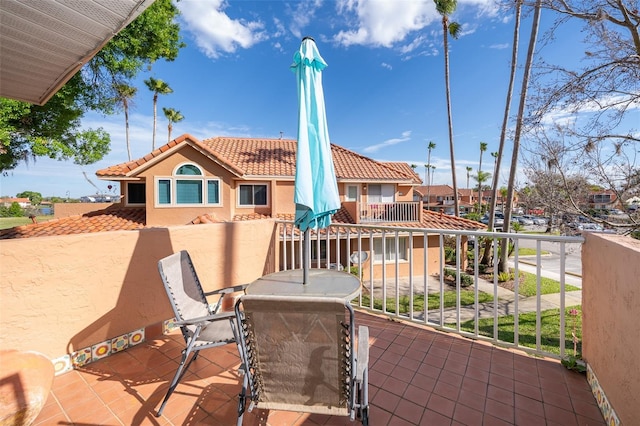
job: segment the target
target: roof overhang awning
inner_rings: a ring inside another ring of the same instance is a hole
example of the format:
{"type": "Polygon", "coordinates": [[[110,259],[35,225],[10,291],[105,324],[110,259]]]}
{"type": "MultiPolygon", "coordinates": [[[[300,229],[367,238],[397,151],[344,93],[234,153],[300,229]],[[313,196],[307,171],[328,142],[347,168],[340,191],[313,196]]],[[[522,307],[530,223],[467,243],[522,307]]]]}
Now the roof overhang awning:
{"type": "Polygon", "coordinates": [[[90,0],[74,1],[52,0],[1,0],[0,8],[0,96],[39,105],[43,105],[87,62],[116,34],[125,27],[156,0],[90,0]]]}

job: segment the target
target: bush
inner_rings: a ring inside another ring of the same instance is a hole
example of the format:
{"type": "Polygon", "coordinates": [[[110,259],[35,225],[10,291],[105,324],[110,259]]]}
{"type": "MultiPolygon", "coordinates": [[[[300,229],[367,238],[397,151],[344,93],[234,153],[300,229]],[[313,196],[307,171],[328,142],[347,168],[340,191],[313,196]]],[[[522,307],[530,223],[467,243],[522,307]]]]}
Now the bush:
{"type": "Polygon", "coordinates": [[[498,282],[505,282],[514,279],[514,274],[511,272],[500,272],[498,276],[498,282]]]}
{"type": "MultiPolygon", "coordinates": [[[[463,287],[467,287],[474,284],[474,278],[470,275],[467,274],[463,272],[461,272],[460,278],[461,286],[463,287]]],[[[452,277],[455,281],[457,275],[455,270],[448,268],[444,268],[444,275],[452,277]]]]}
{"type": "Polygon", "coordinates": [[[456,258],[456,250],[453,248],[445,246],[445,262],[448,263],[455,262],[456,258]]]}

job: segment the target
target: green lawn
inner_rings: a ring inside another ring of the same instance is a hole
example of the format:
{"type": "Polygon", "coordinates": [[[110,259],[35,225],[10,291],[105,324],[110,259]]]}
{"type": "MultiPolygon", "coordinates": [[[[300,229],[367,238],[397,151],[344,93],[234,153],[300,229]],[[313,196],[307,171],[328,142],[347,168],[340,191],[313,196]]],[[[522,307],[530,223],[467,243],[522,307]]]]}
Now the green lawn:
{"type": "MultiPolygon", "coordinates": [[[[519,256],[535,256],[537,253],[536,249],[532,248],[519,248],[518,253],[519,256]]],[[[541,255],[546,255],[550,253],[547,251],[541,250],[541,255]]],[[[512,257],[515,255],[513,254],[510,256],[512,257]]]]}
{"type": "MultiPolygon", "coordinates": [[[[536,295],[537,282],[535,274],[524,272],[519,273],[524,276],[524,281],[519,284],[519,294],[528,297],[536,295]]],[[[541,294],[552,294],[560,292],[560,282],[546,277],[541,277],[541,294]]],[[[565,284],[565,291],[573,291],[580,290],[580,288],[567,284],[565,284]]]]}
{"type": "MultiPolygon", "coordinates": [[[[560,313],[559,309],[541,311],[541,324],[540,328],[541,338],[541,350],[560,355],[560,313]]],[[[574,306],[565,308],[565,347],[566,355],[574,355],[574,344],[572,335],[575,324],[576,336],[578,340],[576,346],[576,356],[581,359],[582,317],[581,306],[574,306]],[[572,309],[577,310],[577,315],[569,314],[572,309]]],[[[519,314],[518,340],[521,345],[532,348],[536,348],[536,312],[519,314]]],[[[498,317],[498,337],[500,341],[514,343],[514,315],[498,317]]],[[[478,326],[480,335],[493,337],[493,318],[485,318],[480,320],[478,326]]],[[[469,332],[475,332],[475,320],[470,320],[461,324],[461,330],[469,332]]],[[[446,324],[450,327],[455,327],[455,324],[446,324]]]]}
{"type": "MultiPolygon", "coordinates": [[[[475,294],[473,290],[461,290],[460,300],[461,306],[473,305],[475,294]]],[[[456,291],[445,291],[443,299],[444,301],[444,308],[456,307],[456,291]]],[[[428,299],[428,309],[433,310],[440,309],[440,293],[429,294],[428,299]]],[[[409,296],[401,296],[399,300],[400,314],[408,314],[410,301],[409,296]]],[[[424,295],[414,295],[414,311],[424,311],[424,295]]],[[[395,313],[396,303],[396,298],[387,298],[386,309],[387,312],[395,313]]],[[[481,303],[492,301],[493,297],[490,294],[478,291],[478,302],[481,303]]],[[[374,298],[374,309],[382,310],[382,298],[374,298]]],[[[363,306],[370,306],[370,299],[368,295],[362,295],[362,302],[363,306]]]]}
{"type": "MultiPolygon", "coordinates": [[[[4,218],[0,218],[0,229],[6,229],[27,224],[32,223],[32,220],[28,217],[8,217],[4,218]]],[[[53,219],[53,215],[48,215],[44,216],[36,216],[36,220],[40,223],[53,219]]]]}

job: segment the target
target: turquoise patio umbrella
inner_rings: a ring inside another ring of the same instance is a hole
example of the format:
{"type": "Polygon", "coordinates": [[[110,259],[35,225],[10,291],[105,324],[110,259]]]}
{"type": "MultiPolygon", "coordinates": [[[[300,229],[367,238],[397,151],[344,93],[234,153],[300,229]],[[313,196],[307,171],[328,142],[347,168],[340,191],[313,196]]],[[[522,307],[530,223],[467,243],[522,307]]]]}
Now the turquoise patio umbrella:
{"type": "Polygon", "coordinates": [[[309,229],[319,229],[328,227],[331,222],[331,216],[341,207],[332,157],[326,117],[322,81],[322,71],[327,65],[321,56],[312,37],[304,37],[299,49],[294,55],[294,61],[290,68],[295,72],[296,77],[299,105],[298,116],[298,129],[294,201],[296,206],[295,226],[304,232],[303,269],[303,283],[308,283],[309,253],[309,229]]]}

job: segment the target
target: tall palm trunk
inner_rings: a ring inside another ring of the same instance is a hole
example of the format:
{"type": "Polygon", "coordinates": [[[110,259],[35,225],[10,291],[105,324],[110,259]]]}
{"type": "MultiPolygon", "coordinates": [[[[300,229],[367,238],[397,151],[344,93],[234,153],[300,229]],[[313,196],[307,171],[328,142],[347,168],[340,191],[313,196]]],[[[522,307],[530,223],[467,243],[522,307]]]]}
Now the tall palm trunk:
{"type": "MultiPolygon", "coordinates": [[[[508,193],[504,213],[504,231],[508,232],[509,230],[514,193],[514,189],[517,165],[524,115],[526,104],[528,87],[535,50],[540,21],[541,9],[542,0],[536,0],[530,38],[521,89],[518,112],[516,120],[516,125],[514,137],[514,143],[508,185],[507,186],[508,193]]],[[[500,272],[508,270],[507,260],[508,256],[508,240],[503,238],[499,268],[500,272]]]]}
{"type": "Polygon", "coordinates": [[[449,142],[450,151],[451,167],[454,204],[454,215],[459,217],[459,206],[457,184],[455,160],[455,152],[453,134],[452,112],[451,105],[451,100],[449,70],[448,30],[448,17],[443,16],[444,49],[445,69],[445,76],[446,96],[448,120],[449,142]]]}
{"type": "Polygon", "coordinates": [[[152,142],[152,151],[155,150],[156,131],[157,121],[157,110],[158,92],[154,92],[153,101],[153,121],[152,142]]]}
{"type": "MultiPolygon", "coordinates": [[[[500,137],[499,148],[494,167],[495,169],[491,195],[491,202],[489,210],[489,219],[488,226],[489,230],[493,230],[497,195],[499,182],[498,175],[501,165],[501,161],[504,149],[510,113],[510,108],[516,76],[521,14],[522,0],[516,0],[515,7],[515,20],[514,27],[510,77],[508,89],[506,97],[504,114],[500,137]]],[[[487,242],[481,261],[482,264],[488,265],[491,254],[492,244],[487,242]]],[[[504,198],[503,200],[503,212],[504,210],[504,198]]]]}
{"type": "Polygon", "coordinates": [[[124,98],[123,101],[124,112],[125,118],[125,134],[126,144],[128,156],[128,160],[131,161],[132,159],[129,134],[129,104],[126,98],[124,98]]]}

